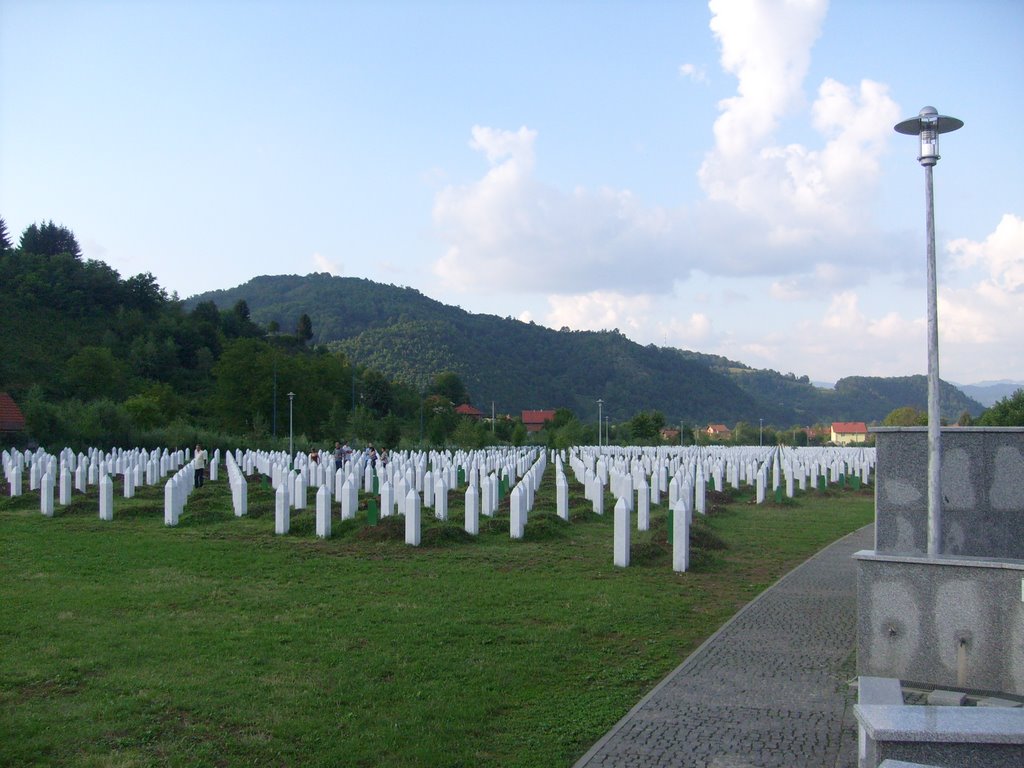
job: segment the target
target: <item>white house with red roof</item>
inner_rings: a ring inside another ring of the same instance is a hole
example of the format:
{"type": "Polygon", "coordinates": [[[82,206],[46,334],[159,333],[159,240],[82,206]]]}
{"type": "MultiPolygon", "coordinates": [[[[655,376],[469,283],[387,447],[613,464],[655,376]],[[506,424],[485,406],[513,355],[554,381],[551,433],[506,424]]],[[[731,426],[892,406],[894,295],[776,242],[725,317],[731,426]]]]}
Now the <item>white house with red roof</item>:
{"type": "Polygon", "coordinates": [[[847,445],[866,442],[868,438],[867,424],[863,422],[833,422],[831,426],[831,430],[830,441],[838,445],[847,445]]]}

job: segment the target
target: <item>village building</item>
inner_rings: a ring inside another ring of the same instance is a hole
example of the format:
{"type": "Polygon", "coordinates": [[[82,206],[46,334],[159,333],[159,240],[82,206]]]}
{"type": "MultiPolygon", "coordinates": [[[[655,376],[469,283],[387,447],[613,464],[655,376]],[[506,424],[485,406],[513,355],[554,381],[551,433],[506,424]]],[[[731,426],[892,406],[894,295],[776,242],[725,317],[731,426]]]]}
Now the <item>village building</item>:
{"type": "Polygon", "coordinates": [[[5,392],[0,392],[0,433],[9,433],[20,432],[25,429],[25,418],[22,412],[11,396],[5,392]]]}
{"type": "Polygon", "coordinates": [[[483,412],[471,405],[467,404],[463,404],[455,407],[455,413],[461,416],[466,416],[479,421],[483,416],[483,412]]]}
{"type": "Polygon", "coordinates": [[[865,443],[868,437],[867,425],[863,422],[833,422],[831,426],[831,431],[830,438],[831,442],[837,445],[848,445],[852,444],[865,443]]]}
{"type": "Polygon", "coordinates": [[[521,419],[528,433],[538,432],[544,429],[546,423],[553,420],[555,416],[555,409],[549,409],[547,410],[524,410],[521,414],[521,419]]]}
{"type": "Polygon", "coordinates": [[[723,441],[731,439],[732,433],[730,429],[723,424],[709,424],[706,429],[706,433],[710,439],[723,441]]]}

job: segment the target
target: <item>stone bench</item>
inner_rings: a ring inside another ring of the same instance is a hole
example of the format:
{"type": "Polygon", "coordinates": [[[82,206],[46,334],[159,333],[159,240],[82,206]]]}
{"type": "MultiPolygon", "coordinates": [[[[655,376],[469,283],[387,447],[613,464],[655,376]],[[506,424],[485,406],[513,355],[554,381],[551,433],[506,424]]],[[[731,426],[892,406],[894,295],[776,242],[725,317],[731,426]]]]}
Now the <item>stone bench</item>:
{"type": "Polygon", "coordinates": [[[853,710],[861,733],[858,768],[874,768],[884,761],[908,761],[954,768],[981,766],[989,768],[1020,768],[1024,763],[1024,709],[993,707],[906,706],[901,704],[856,704],[853,710]]]}

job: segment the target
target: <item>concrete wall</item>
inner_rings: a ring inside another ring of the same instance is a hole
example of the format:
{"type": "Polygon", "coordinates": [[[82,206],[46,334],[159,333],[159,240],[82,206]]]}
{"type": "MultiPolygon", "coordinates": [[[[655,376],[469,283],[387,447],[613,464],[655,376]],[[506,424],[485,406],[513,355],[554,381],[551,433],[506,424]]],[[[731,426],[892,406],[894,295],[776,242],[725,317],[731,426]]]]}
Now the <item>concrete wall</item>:
{"type": "Polygon", "coordinates": [[[893,678],[930,685],[1024,695],[1024,561],[996,561],[966,558],[928,558],[863,551],[854,555],[858,562],[857,674],[893,678]]]}
{"type": "MultiPolygon", "coordinates": [[[[1024,559],[1024,428],[946,428],[942,429],[942,554],[999,558],[1024,559]]],[[[880,553],[926,554],[927,550],[927,427],[873,428],[877,449],[876,482],[876,551],[880,553]]]]}

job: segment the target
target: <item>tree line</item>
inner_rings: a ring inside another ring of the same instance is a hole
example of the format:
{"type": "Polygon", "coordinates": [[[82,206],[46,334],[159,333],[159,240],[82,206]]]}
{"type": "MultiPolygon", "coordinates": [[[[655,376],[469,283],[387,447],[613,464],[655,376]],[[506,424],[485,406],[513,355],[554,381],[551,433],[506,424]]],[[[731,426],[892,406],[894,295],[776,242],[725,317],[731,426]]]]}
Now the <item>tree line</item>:
{"type": "MultiPolygon", "coordinates": [[[[49,221],[27,227],[15,246],[0,218],[0,319],[0,389],[13,395],[27,417],[28,431],[18,439],[46,445],[188,445],[200,440],[209,445],[282,447],[292,435],[299,446],[328,447],[339,439],[394,447],[435,446],[481,447],[488,444],[538,442],[554,447],[609,441],[620,444],[694,443],[706,439],[696,422],[669,425],[661,409],[630,406],[602,431],[584,413],[590,401],[578,399],[558,409],[544,431],[530,435],[516,416],[481,421],[457,415],[456,408],[477,398],[483,385],[473,371],[453,370],[452,355],[434,347],[428,375],[396,376],[379,366],[356,363],[345,353],[373,336],[352,335],[353,345],[316,343],[322,306],[288,304],[291,315],[276,313],[262,323],[255,320],[245,297],[219,307],[211,298],[189,304],[167,293],[149,272],[123,278],[104,262],[84,258],[73,231],[49,221]],[[661,433],[667,426],[680,430],[666,439],[661,433]]],[[[540,373],[546,377],[564,377],[573,360],[605,370],[634,364],[615,333],[586,334],[585,345],[564,345],[559,369],[540,373]]],[[[406,288],[411,303],[396,325],[408,328],[411,357],[424,324],[435,323],[432,300],[406,288]]],[[[463,317],[461,334],[474,337],[480,355],[494,362],[508,352],[509,343],[498,338],[494,317],[489,334],[477,334],[478,325],[463,317]]],[[[977,423],[1020,419],[1019,392],[1016,403],[1003,403],[981,417],[977,423]]],[[[387,309],[361,298],[360,311],[376,318],[378,332],[385,333],[387,309]]],[[[765,429],[748,429],[749,420],[736,424],[735,440],[754,442],[765,439],[765,429]]],[[[786,430],[769,429],[771,442],[807,440],[796,427],[786,430]]],[[[637,381],[633,391],[619,393],[622,404],[654,384],[637,381]]],[[[365,281],[374,300],[394,295],[383,287],[365,281]]],[[[507,376],[518,387],[529,387],[529,376],[507,376]]],[[[524,338],[535,344],[538,331],[525,325],[524,338]]],[[[266,290],[277,284],[266,278],[266,290]]]]}

